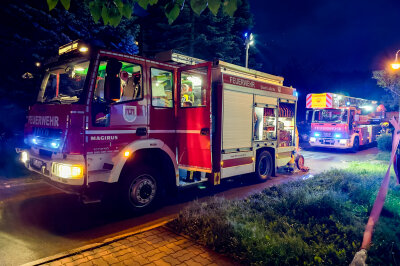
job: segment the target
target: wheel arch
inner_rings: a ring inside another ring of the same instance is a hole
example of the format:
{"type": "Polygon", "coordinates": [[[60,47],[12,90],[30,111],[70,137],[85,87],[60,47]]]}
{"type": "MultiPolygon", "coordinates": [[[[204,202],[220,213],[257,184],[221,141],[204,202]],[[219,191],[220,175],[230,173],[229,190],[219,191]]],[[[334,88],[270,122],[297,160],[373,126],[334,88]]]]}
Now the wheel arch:
{"type": "Polygon", "coordinates": [[[161,167],[161,169],[167,173],[166,181],[167,181],[166,185],[171,186],[176,185],[176,177],[178,173],[178,167],[175,159],[175,155],[172,151],[162,140],[150,139],[148,140],[140,140],[132,142],[119,152],[117,156],[114,157],[115,163],[110,175],[110,183],[119,181],[122,174],[135,164],[150,164],[155,166],[153,167],[161,167]],[[127,150],[131,154],[127,157],[123,155],[127,150]],[[155,165],[154,162],[158,162],[155,165]]]}

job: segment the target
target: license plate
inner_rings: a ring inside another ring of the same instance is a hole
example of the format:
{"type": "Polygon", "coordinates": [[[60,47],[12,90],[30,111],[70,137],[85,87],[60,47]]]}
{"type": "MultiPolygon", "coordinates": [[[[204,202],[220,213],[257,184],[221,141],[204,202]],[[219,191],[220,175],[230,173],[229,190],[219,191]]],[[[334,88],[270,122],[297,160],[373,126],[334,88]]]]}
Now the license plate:
{"type": "Polygon", "coordinates": [[[44,163],[43,162],[43,161],[36,159],[32,159],[32,166],[38,169],[41,169],[44,163]]]}

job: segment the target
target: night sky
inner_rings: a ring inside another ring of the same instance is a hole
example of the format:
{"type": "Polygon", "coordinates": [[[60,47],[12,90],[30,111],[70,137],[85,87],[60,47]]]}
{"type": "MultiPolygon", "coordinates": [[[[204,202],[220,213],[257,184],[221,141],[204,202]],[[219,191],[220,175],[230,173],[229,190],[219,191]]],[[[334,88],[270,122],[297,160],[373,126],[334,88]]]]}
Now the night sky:
{"type": "MultiPolygon", "coordinates": [[[[255,26],[252,30],[256,36],[256,42],[255,49],[257,60],[263,64],[263,71],[283,76],[286,80],[285,85],[291,85],[299,90],[301,101],[308,92],[338,92],[353,96],[380,100],[383,90],[377,87],[375,80],[371,79],[372,71],[382,69],[386,66],[387,62],[394,59],[395,53],[400,47],[400,1],[390,0],[369,1],[355,0],[341,0],[263,1],[250,0],[251,8],[254,15],[255,26]]],[[[299,101],[299,107],[304,104],[299,101]]]]}

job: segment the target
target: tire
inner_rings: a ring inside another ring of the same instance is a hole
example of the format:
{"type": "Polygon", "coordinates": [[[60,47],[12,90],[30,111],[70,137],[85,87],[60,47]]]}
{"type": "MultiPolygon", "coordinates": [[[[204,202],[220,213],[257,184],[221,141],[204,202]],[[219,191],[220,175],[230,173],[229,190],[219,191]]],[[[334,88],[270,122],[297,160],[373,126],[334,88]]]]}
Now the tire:
{"type": "Polygon", "coordinates": [[[296,156],[295,160],[295,164],[297,168],[297,169],[301,170],[304,166],[304,157],[301,155],[297,155],[299,156],[296,156]]]}
{"type": "Polygon", "coordinates": [[[257,181],[263,182],[267,180],[271,177],[273,170],[274,166],[273,159],[269,151],[262,151],[257,157],[255,172],[255,177],[257,181]]]}
{"type": "Polygon", "coordinates": [[[351,149],[352,152],[355,153],[359,150],[359,138],[357,135],[354,139],[353,143],[353,147],[351,149]]]}
{"type": "Polygon", "coordinates": [[[147,212],[154,209],[159,203],[161,195],[161,185],[159,175],[155,170],[147,166],[143,166],[131,171],[127,170],[122,177],[122,181],[119,187],[119,193],[118,193],[125,210],[136,213],[142,213],[147,212]]]}

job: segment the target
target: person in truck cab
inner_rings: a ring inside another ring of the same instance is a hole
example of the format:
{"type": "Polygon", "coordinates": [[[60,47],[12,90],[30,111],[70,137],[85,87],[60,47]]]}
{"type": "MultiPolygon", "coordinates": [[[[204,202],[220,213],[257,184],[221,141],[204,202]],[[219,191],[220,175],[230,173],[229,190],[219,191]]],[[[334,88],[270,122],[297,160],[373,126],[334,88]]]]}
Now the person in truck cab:
{"type": "Polygon", "coordinates": [[[187,84],[182,84],[181,95],[182,95],[181,98],[182,106],[184,107],[193,106],[194,100],[194,94],[191,87],[187,84]]]}

